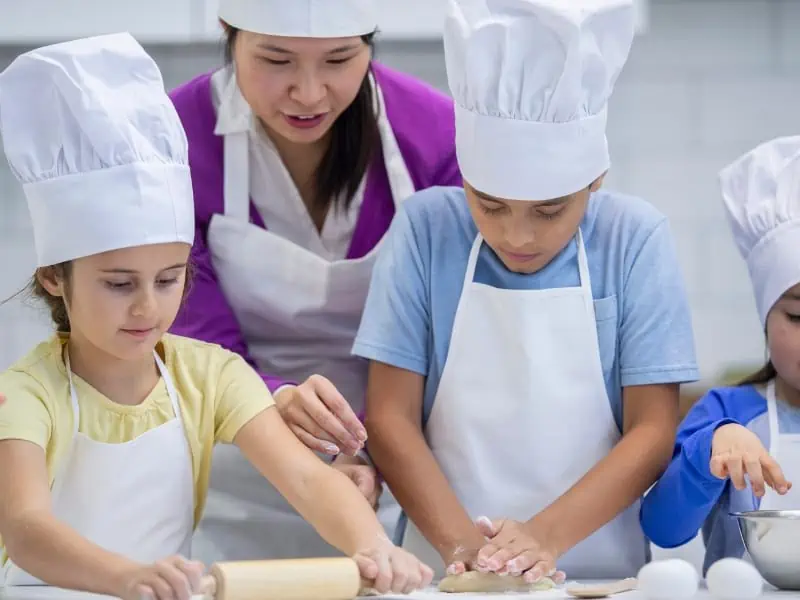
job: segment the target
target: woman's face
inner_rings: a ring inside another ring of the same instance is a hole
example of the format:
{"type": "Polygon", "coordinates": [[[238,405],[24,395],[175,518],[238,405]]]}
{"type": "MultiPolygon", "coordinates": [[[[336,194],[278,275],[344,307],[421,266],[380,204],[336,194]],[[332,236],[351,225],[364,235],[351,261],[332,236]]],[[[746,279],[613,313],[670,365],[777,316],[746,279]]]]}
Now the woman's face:
{"type": "Polygon", "coordinates": [[[767,319],[767,335],[770,357],[773,364],[780,378],[800,396],[800,283],[788,290],[775,305],[771,310],[767,319]]]}
{"type": "Polygon", "coordinates": [[[284,37],[239,31],[233,46],[233,58],[237,75],[237,81],[243,96],[272,137],[277,135],[291,142],[303,144],[315,143],[324,137],[336,120],[353,102],[367,74],[371,58],[371,48],[361,37],[332,38],[328,39],[284,37]]]}

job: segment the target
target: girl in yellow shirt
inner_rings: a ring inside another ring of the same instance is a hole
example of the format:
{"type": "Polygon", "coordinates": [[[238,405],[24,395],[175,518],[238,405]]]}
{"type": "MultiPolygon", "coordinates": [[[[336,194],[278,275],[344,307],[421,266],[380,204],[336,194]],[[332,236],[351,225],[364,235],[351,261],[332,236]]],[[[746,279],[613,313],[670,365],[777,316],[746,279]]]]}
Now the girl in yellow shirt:
{"type": "Polygon", "coordinates": [[[285,426],[262,379],[239,357],[217,346],[166,334],[177,313],[187,282],[187,264],[194,235],[193,201],[186,138],[155,63],[129,34],[84,39],[42,48],[19,56],[0,76],[0,127],[10,167],[24,187],[32,219],[38,263],[32,290],[49,304],[58,333],[0,376],[0,395],[7,397],[0,411],[0,535],[2,539],[2,580],[5,585],[49,585],[129,598],[188,599],[198,588],[203,566],[189,561],[193,528],[202,513],[214,443],[235,443],[244,455],[330,543],[355,559],[363,576],[379,591],[407,592],[431,582],[432,570],[387,540],[373,510],[350,480],[317,458],[285,426]]]}

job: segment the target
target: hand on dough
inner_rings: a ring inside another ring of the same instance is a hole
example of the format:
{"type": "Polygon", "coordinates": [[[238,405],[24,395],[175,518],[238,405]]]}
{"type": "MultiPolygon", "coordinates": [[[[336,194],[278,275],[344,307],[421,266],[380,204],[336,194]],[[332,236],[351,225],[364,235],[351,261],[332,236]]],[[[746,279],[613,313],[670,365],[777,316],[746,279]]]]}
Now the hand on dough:
{"type": "Polygon", "coordinates": [[[476,563],[479,571],[522,576],[528,583],[534,583],[545,577],[550,577],[557,583],[564,583],[566,574],[555,569],[556,552],[549,547],[546,540],[540,538],[525,524],[510,519],[490,520],[482,516],[475,522],[480,531],[487,539],[487,544],[479,551],[476,563]]]}
{"type": "Polygon", "coordinates": [[[413,555],[394,545],[388,539],[379,541],[373,547],[360,550],[353,557],[359,569],[362,579],[366,580],[378,594],[395,593],[409,593],[415,590],[426,587],[431,583],[433,576],[432,569],[420,561],[413,555]]]}

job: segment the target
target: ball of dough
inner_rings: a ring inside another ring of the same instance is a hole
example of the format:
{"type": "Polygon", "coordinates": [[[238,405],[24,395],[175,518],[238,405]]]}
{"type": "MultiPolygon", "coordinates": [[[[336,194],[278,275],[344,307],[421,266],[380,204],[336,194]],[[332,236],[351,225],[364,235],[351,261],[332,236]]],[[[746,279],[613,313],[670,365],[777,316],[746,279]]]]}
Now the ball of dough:
{"type": "Polygon", "coordinates": [[[638,589],[648,600],[688,600],[696,595],[699,585],[699,576],[695,568],[689,563],[681,559],[668,559],[649,563],[640,570],[638,576],[638,589]]]}
{"type": "Polygon", "coordinates": [[[753,600],[760,597],[763,587],[763,579],[755,567],[746,561],[736,558],[724,558],[714,563],[707,571],[706,578],[707,587],[712,596],[718,600],[753,600]]]}
{"type": "Polygon", "coordinates": [[[546,590],[555,587],[553,580],[546,577],[535,583],[527,583],[522,576],[500,575],[493,573],[483,573],[475,571],[469,571],[462,574],[447,576],[439,582],[438,589],[443,592],[452,593],[480,593],[529,592],[546,590]]]}

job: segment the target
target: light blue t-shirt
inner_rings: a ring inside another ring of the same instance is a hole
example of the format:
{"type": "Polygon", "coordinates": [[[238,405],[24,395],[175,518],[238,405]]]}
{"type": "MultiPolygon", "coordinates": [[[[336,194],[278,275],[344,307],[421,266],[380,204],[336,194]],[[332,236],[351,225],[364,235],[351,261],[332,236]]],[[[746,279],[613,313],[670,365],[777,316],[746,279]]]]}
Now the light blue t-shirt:
{"type": "MultiPolygon", "coordinates": [[[[636,198],[602,191],[592,194],[581,227],[589,266],[601,360],[609,398],[618,425],[622,428],[622,386],[695,381],[699,378],[688,302],[667,219],[652,206],[636,198]]],[[[478,231],[467,207],[464,189],[437,187],[418,192],[403,203],[384,240],[375,265],[365,309],[352,353],[426,376],[423,420],[429,415],[448,354],[452,328],[463,285],[469,253],[478,231]]],[[[546,267],[534,274],[520,274],[509,271],[485,243],[481,248],[475,274],[476,282],[506,289],[538,289],[579,286],[576,240],[572,240],[546,267]]]]}

